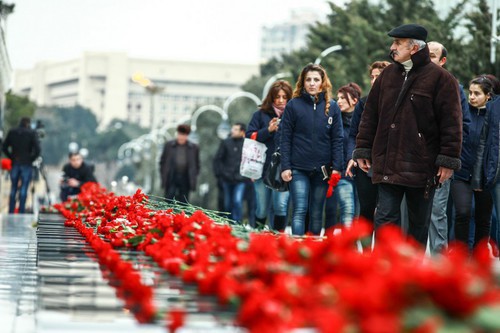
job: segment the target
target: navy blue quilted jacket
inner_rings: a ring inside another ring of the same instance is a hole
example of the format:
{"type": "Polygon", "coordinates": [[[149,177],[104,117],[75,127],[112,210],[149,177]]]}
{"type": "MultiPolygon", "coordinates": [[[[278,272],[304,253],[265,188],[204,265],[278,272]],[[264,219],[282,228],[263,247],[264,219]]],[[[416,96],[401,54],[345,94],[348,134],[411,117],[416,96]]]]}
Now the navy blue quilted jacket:
{"type": "Polygon", "coordinates": [[[473,188],[479,188],[492,189],[500,180],[500,100],[500,96],[496,96],[493,101],[487,104],[487,112],[477,151],[476,163],[474,169],[474,176],[472,180],[472,184],[473,188]]]}
{"type": "Polygon", "coordinates": [[[474,165],[476,161],[477,149],[483,127],[487,108],[477,109],[469,104],[469,108],[471,120],[469,127],[469,134],[463,144],[460,158],[462,165],[461,169],[454,172],[454,179],[459,179],[467,181],[471,180],[474,165]]]}
{"type": "Polygon", "coordinates": [[[332,166],[334,170],[341,171],[343,164],[343,129],[340,109],[335,101],[331,99],[329,113],[325,115],[325,104],[324,93],[320,93],[316,102],[313,96],[303,92],[301,96],[291,99],[286,106],[280,128],[281,136],[280,140],[282,160],[282,170],[297,169],[305,171],[320,171],[322,165],[332,166]]]}

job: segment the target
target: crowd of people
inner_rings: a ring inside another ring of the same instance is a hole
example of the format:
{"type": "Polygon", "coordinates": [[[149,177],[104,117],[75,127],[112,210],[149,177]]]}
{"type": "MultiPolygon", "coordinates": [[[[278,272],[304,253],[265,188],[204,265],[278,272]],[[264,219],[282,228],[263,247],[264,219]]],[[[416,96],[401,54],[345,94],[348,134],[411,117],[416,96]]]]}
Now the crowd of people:
{"type": "MultiPolygon", "coordinates": [[[[387,35],[393,38],[389,53],[393,63],[375,60],[368,69],[371,86],[369,93],[362,97],[361,87],[354,82],[346,83],[334,93],[327,72],[318,64],[308,64],[301,71],[294,89],[284,79],[274,82],[258,111],[254,113],[249,124],[234,124],[230,137],[222,142],[214,159],[214,173],[222,180],[224,208],[235,222],[242,222],[242,205],[244,188],[250,182],[239,174],[244,138],[257,140],[267,146],[264,174],[275,151],[281,154],[281,179],[289,184],[289,191],[277,191],[266,186],[262,179],[252,179],[255,195],[255,224],[282,231],[290,224],[292,234],[299,236],[309,233],[315,235],[338,225],[348,226],[359,216],[374,222],[375,230],[387,224],[398,224],[413,238],[424,246],[429,243],[432,254],[441,251],[453,240],[466,244],[472,249],[485,239],[497,245],[499,240],[498,214],[499,206],[499,143],[500,81],[492,75],[478,75],[468,83],[468,99],[456,78],[446,70],[447,50],[440,42],[427,42],[427,31],[422,25],[406,24],[391,30],[387,35]],[[325,199],[331,174],[341,175],[332,197],[325,199]]],[[[174,198],[168,183],[195,176],[188,172],[190,166],[198,168],[198,158],[188,162],[186,148],[174,164],[177,171],[164,171],[170,143],[166,145],[162,159],[162,173],[167,197],[174,198]],[[176,175],[180,167],[184,168],[182,175],[176,175]]],[[[188,200],[185,192],[180,200],[188,200]]]]}
{"type": "MultiPolygon", "coordinates": [[[[429,245],[431,253],[440,253],[453,240],[466,245],[471,250],[488,240],[497,256],[500,239],[499,213],[500,207],[500,81],[492,74],[482,74],[470,79],[467,86],[468,99],[463,87],[446,68],[448,56],[445,46],[437,41],[427,42],[427,31],[422,25],[406,24],[391,30],[387,35],[392,38],[390,53],[392,62],[376,60],[368,67],[371,89],[365,96],[357,82],[347,82],[335,92],[325,69],[318,64],[308,64],[301,71],[294,88],[285,80],[275,81],[248,124],[234,123],[229,138],[222,140],[213,160],[213,171],[219,185],[220,199],[219,210],[226,212],[235,223],[243,223],[244,200],[248,202],[248,225],[252,228],[266,226],[282,233],[289,225],[293,235],[319,235],[341,225],[349,227],[358,216],[374,223],[376,244],[377,229],[388,224],[399,225],[411,237],[424,246],[429,245]],[[286,184],[286,190],[272,188],[261,176],[251,180],[240,173],[245,140],[257,140],[266,150],[262,176],[269,172],[275,152],[279,152],[280,163],[277,175],[286,184]],[[328,183],[334,176],[339,178],[332,196],[327,198],[328,183]]],[[[161,183],[166,198],[188,203],[190,192],[195,190],[200,167],[199,146],[189,141],[190,126],[178,125],[176,139],[166,143],[160,158],[161,183]]],[[[2,151],[12,161],[9,212],[25,213],[29,185],[33,176],[33,165],[41,153],[39,140],[29,118],[22,118],[19,126],[10,130],[3,143],[2,151]]],[[[60,197],[62,201],[77,194],[82,184],[96,180],[91,165],[85,163],[80,153],[70,153],[60,184],[60,197]]]]}

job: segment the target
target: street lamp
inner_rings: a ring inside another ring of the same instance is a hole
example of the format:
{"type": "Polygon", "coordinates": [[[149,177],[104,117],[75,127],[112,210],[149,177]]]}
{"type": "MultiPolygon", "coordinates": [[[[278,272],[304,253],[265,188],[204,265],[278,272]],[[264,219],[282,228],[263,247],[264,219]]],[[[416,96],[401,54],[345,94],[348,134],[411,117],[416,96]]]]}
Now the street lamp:
{"type": "Polygon", "coordinates": [[[197,109],[193,114],[191,118],[191,132],[189,138],[194,143],[199,143],[199,136],[197,132],[197,121],[199,116],[204,112],[209,111],[213,111],[218,113],[222,116],[222,120],[217,129],[217,134],[220,139],[226,139],[230,132],[230,126],[228,122],[228,116],[226,111],[218,106],[214,105],[204,105],[197,109]]]}
{"type": "Polygon", "coordinates": [[[314,64],[319,65],[324,57],[325,57],[331,53],[342,50],[342,46],[340,45],[334,45],[322,51],[321,53],[316,59],[314,63],[314,64]]]}
{"type": "Polygon", "coordinates": [[[493,0],[492,9],[492,18],[491,31],[490,60],[491,64],[494,64],[496,60],[496,45],[499,41],[500,39],[498,35],[497,37],[497,31],[498,9],[498,5],[497,0],[493,0]]]}
{"type": "MultiPolygon", "coordinates": [[[[249,92],[241,91],[242,92],[237,92],[228,97],[225,101],[223,105],[223,112],[226,114],[226,118],[227,117],[229,110],[229,105],[235,100],[243,97],[248,98],[252,100],[256,103],[257,107],[261,105],[261,101],[260,98],[255,95],[254,94],[249,92]]],[[[228,126],[230,131],[230,125],[226,125],[228,126]]],[[[218,126],[222,126],[223,124],[222,123],[218,126]]]]}
{"type": "Polygon", "coordinates": [[[84,159],[88,157],[89,155],[89,150],[86,148],[81,148],[79,151],[79,153],[84,159]]]}
{"type": "Polygon", "coordinates": [[[291,77],[293,75],[289,72],[285,72],[281,73],[278,73],[269,78],[265,84],[263,89],[262,96],[262,100],[263,98],[264,100],[268,93],[270,88],[274,82],[280,79],[287,77],[291,77]]]}
{"type": "Polygon", "coordinates": [[[262,104],[260,98],[255,95],[254,94],[249,92],[241,91],[242,92],[237,92],[228,97],[225,101],[223,105],[223,109],[226,114],[228,114],[228,110],[229,106],[232,102],[238,98],[245,97],[251,99],[258,105],[262,104]]]}
{"type": "Polygon", "coordinates": [[[78,152],[79,148],[79,147],[78,143],[74,142],[70,142],[68,145],[68,151],[72,153],[74,153],[78,152]]]}
{"type": "Polygon", "coordinates": [[[146,77],[141,73],[137,72],[132,77],[132,81],[138,84],[144,88],[149,93],[150,97],[150,128],[152,129],[154,128],[155,120],[154,100],[156,95],[162,92],[166,88],[155,85],[150,79],[146,77]]]}

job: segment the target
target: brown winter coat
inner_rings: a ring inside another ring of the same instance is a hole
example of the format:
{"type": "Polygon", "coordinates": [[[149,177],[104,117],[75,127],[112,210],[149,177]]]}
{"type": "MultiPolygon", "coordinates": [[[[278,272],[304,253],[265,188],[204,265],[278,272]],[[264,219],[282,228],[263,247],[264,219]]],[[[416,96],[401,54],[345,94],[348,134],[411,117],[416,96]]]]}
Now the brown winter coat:
{"type": "Polygon", "coordinates": [[[353,153],[353,159],[368,159],[372,161],[373,183],[386,183],[414,187],[425,187],[429,179],[436,175],[439,165],[454,170],[460,169],[460,158],[462,134],[462,114],[457,80],[448,72],[430,61],[428,46],[412,55],[413,66],[405,83],[405,70],[399,62],[388,66],[376,80],[369,94],[359,128],[359,133],[356,139],[356,148],[353,153]]]}

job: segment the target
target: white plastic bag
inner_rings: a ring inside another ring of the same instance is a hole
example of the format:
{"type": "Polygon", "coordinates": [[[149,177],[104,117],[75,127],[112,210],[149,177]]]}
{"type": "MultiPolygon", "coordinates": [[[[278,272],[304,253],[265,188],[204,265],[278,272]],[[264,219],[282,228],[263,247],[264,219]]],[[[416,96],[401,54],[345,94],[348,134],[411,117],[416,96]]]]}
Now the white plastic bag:
{"type": "Polygon", "coordinates": [[[240,174],[245,177],[253,179],[258,179],[262,177],[263,169],[266,158],[266,152],[267,148],[266,145],[255,140],[246,138],[245,137],[242,152],[242,158],[240,166],[240,174]]]}

